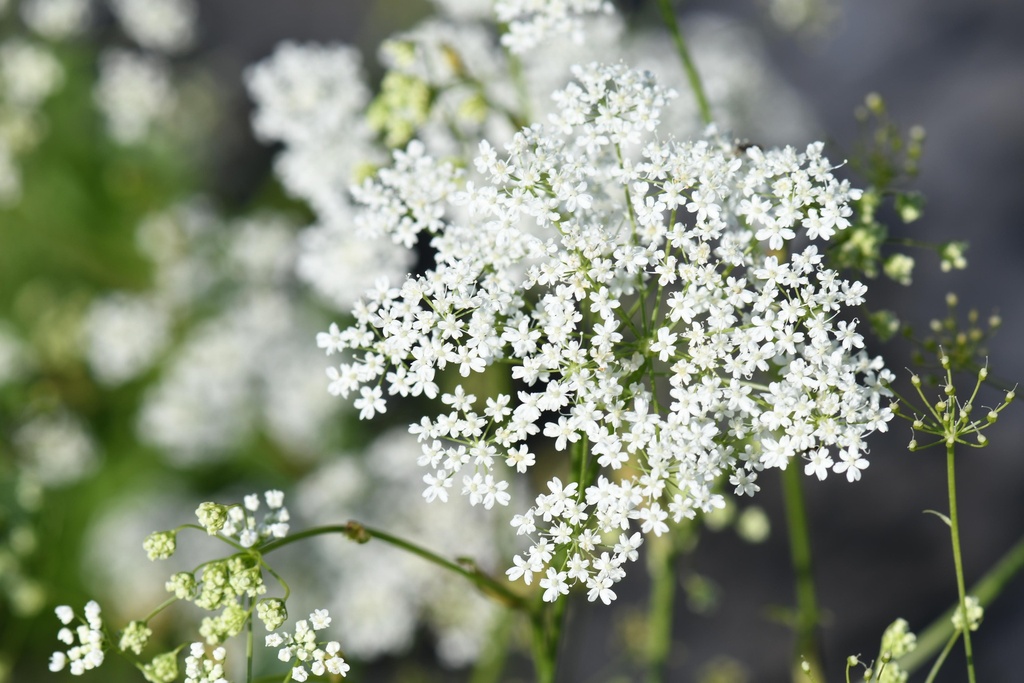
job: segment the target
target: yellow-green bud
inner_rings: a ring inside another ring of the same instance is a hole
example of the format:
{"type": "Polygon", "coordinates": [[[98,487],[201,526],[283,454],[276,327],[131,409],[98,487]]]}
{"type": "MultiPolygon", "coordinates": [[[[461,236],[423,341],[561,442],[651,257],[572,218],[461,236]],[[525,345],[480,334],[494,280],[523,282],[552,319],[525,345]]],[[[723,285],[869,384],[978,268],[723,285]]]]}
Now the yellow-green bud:
{"type": "Polygon", "coordinates": [[[150,560],[166,559],[172,556],[176,549],[176,532],[172,531],[160,531],[151,533],[144,541],[143,546],[150,560]]]}

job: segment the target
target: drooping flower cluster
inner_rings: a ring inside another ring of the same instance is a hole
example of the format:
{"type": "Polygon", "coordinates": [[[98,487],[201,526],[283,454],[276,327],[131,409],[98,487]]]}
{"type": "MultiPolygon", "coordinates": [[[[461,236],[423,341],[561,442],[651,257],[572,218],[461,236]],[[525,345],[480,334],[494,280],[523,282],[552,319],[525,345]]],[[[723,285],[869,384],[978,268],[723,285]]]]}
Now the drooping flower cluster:
{"type": "Polygon", "coordinates": [[[467,183],[453,166],[435,161],[416,142],[395,156],[395,165],[359,189],[363,228],[408,245],[426,231],[436,252],[436,268],[395,288],[380,286],[355,307],[355,325],[322,334],[317,341],[328,353],[345,352],[345,361],[329,370],[331,393],[357,396],[356,405],[365,419],[386,411],[387,395],[440,397],[439,413],[411,427],[421,442],[427,499],[446,498],[453,485],[484,508],[511,503],[501,462],[523,474],[538,460],[540,434],[557,450],[574,452],[573,482],[553,478],[533,505],[515,515],[512,525],[534,542],[508,573],[529,582],[539,573],[549,601],[579,582],[607,603],[642,539],[629,529],[660,535],[674,522],[720,506],[725,481],[740,495],[756,493],[758,472],[799,462],[821,479],[831,470],[854,481],[866,465],[864,435],[884,428],[892,413],[883,402],[890,373],[863,350],[863,340],[843,311],[862,303],[866,288],[823,266],[819,244],[847,226],[856,191],[835,178],[819,143],[798,150],[741,148],[711,130],[705,139],[681,143],[657,132],[661,110],[673,96],[645,74],[618,66],[593,65],[575,70],[577,81],[554,95],[559,110],[550,124],[521,130],[501,154],[484,141],[474,165],[485,181],[467,183]],[[450,367],[466,378],[498,364],[509,366],[517,388],[478,400],[464,385],[442,392],[438,373],[450,367]]]}
{"type": "Polygon", "coordinates": [[[49,666],[50,671],[57,672],[62,670],[67,666],[72,674],[77,676],[100,666],[104,660],[104,637],[100,606],[94,600],[86,603],[82,623],[73,629],[70,626],[75,617],[73,609],[65,604],[56,608],[56,615],[63,626],[58,633],[58,639],[70,648],[65,651],[56,651],[52,654],[49,666]]]}
{"type": "Polygon", "coordinates": [[[327,610],[319,609],[310,614],[309,619],[296,622],[293,633],[277,632],[268,634],[265,639],[265,643],[268,648],[278,648],[278,657],[280,661],[293,664],[290,674],[292,681],[306,681],[310,675],[321,676],[328,674],[339,675],[344,678],[350,668],[341,655],[341,645],[336,641],[317,641],[317,633],[329,627],[332,620],[327,610]]]}

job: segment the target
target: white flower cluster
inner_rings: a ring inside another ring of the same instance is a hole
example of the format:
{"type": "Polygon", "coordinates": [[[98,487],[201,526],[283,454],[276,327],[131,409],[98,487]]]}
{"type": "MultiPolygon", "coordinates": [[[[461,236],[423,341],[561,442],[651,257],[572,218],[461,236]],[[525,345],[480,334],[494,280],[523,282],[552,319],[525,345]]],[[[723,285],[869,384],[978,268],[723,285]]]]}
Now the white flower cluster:
{"type": "Polygon", "coordinates": [[[185,683],[229,683],[225,676],[224,664],[227,653],[225,647],[215,647],[208,656],[206,648],[202,642],[195,642],[190,645],[189,655],[185,659],[186,671],[185,683]]]}
{"type": "Polygon", "coordinates": [[[672,95],[643,73],[595,64],[575,71],[577,81],[555,95],[559,110],[548,126],[535,125],[518,133],[502,155],[484,141],[474,165],[485,181],[465,184],[453,166],[436,162],[415,142],[357,196],[367,207],[361,223],[406,245],[426,231],[436,252],[436,268],[395,288],[380,287],[354,308],[355,325],[320,335],[320,347],[349,356],[329,372],[331,393],[353,394],[364,419],[386,411],[385,395],[441,397],[441,413],[411,427],[422,443],[427,499],[444,498],[453,484],[483,507],[510,503],[500,462],[524,474],[537,462],[535,434],[548,437],[556,451],[574,451],[576,480],[564,485],[557,477],[512,524],[534,542],[508,573],[515,578],[544,574],[545,599],[552,600],[576,583],[587,584],[591,599],[611,600],[624,562],[635,557],[640,540],[629,528],[660,535],[674,522],[723,505],[720,487],[728,480],[739,494],[754,494],[759,471],[800,461],[820,479],[830,470],[856,480],[866,465],[864,435],[885,428],[892,412],[883,403],[891,373],[863,350],[863,339],[842,312],[862,303],[866,288],[825,267],[817,244],[848,226],[856,191],[834,177],[821,147],[742,150],[718,135],[686,143],[657,137],[660,112],[672,95]],[[520,389],[487,397],[485,407],[462,385],[442,394],[437,374],[450,366],[466,377],[506,364],[520,389]]]}
{"type": "Polygon", "coordinates": [[[87,671],[98,667],[104,662],[104,638],[100,607],[94,600],[85,605],[83,622],[73,629],[69,626],[75,618],[74,610],[67,605],[57,606],[56,611],[57,617],[63,626],[58,633],[58,640],[70,647],[67,651],[56,651],[52,654],[49,666],[51,672],[60,672],[68,665],[70,673],[77,676],[83,675],[87,671]]]}
{"type": "Polygon", "coordinates": [[[581,42],[584,38],[579,16],[594,13],[614,13],[614,6],[607,0],[496,0],[494,8],[498,21],[508,26],[507,32],[502,35],[502,43],[515,53],[524,53],[551,36],[570,36],[577,42],[581,42]]]}
{"type": "Polygon", "coordinates": [[[366,155],[370,132],[361,115],[369,99],[369,91],[363,82],[360,57],[356,48],[340,45],[299,44],[284,41],[271,56],[249,68],[245,74],[246,86],[256,105],[252,120],[253,130],[261,140],[285,143],[285,148],[276,161],[277,172],[288,191],[310,202],[324,221],[329,221],[336,211],[347,208],[344,190],[354,165],[372,159],[366,155]]]}
{"type": "Polygon", "coordinates": [[[318,609],[310,614],[309,620],[299,620],[295,625],[293,633],[277,632],[268,634],[265,639],[266,646],[270,648],[278,648],[278,657],[280,661],[293,664],[290,674],[291,680],[302,682],[307,680],[309,675],[322,676],[329,674],[345,676],[351,668],[340,654],[342,648],[337,641],[317,642],[317,633],[327,628],[332,623],[327,609],[318,609]]]}

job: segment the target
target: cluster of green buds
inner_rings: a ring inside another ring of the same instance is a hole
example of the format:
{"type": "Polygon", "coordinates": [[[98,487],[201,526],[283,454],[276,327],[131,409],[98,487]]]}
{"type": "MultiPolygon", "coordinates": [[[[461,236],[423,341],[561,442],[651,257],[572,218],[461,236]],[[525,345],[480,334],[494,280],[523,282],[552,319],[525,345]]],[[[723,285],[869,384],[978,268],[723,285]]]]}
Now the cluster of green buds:
{"type": "Polygon", "coordinates": [[[911,421],[915,436],[907,447],[912,451],[939,445],[950,447],[957,444],[978,448],[987,445],[988,441],[982,432],[996,422],[1000,414],[1015,398],[1015,389],[1007,391],[1001,404],[986,411],[983,417],[977,419],[975,404],[979,391],[989,375],[988,367],[984,366],[978,370],[974,387],[966,401],[961,401],[953,382],[951,357],[940,350],[939,362],[945,373],[945,382],[942,386],[943,396],[934,403],[925,398],[920,375],[912,375],[911,382],[924,405],[924,410],[914,409],[913,416],[905,413],[907,407],[914,406],[904,398],[896,410],[897,414],[911,421]],[[922,444],[916,438],[917,433],[935,436],[937,440],[922,444]]]}
{"type": "MultiPolygon", "coordinates": [[[[225,652],[221,645],[230,638],[241,633],[252,619],[258,618],[271,633],[281,627],[288,618],[285,602],[289,592],[288,585],[264,562],[263,549],[287,535],[289,516],[280,491],[272,490],[260,496],[253,494],[245,497],[241,504],[226,505],[209,502],[201,504],[195,512],[198,522],[151,533],[142,544],[151,560],[169,559],[178,547],[178,536],[184,529],[195,529],[216,537],[232,548],[232,554],[202,563],[190,571],[180,571],[170,576],[164,587],[172,596],[145,618],[132,621],[115,637],[109,636],[99,617],[99,606],[94,603],[87,605],[83,625],[76,632],[66,626],[57,637],[70,648],[53,654],[50,668],[56,672],[68,666],[76,676],[103,663],[103,653],[116,643],[116,649],[134,663],[149,682],[170,683],[178,678],[179,669],[178,656],[187,645],[157,655],[150,661],[139,660],[153,635],[148,622],[169,605],[179,601],[187,601],[208,612],[218,612],[202,619],[198,631],[204,642],[192,643],[186,661],[187,681],[219,680],[215,673],[222,670],[225,652]],[[264,580],[264,569],[282,584],[286,596],[261,598],[268,590],[264,580]],[[256,515],[265,501],[267,510],[259,520],[256,515]],[[212,655],[207,656],[207,647],[213,648],[212,655]]],[[[57,610],[57,617],[66,625],[75,617],[69,606],[57,610]]],[[[331,666],[340,670],[344,662],[338,657],[331,666]]]]}

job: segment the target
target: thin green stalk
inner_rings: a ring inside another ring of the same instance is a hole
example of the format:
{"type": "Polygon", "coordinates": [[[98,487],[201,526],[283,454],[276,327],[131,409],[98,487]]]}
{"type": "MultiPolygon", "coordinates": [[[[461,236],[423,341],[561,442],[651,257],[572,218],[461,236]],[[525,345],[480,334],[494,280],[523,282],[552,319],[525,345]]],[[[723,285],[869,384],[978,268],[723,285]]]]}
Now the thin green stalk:
{"type": "Polygon", "coordinates": [[[947,474],[950,510],[949,517],[954,560],[959,598],[959,608],[961,612],[963,629],[962,633],[967,666],[969,683],[976,683],[972,648],[966,606],[966,594],[960,542],[955,481],[955,444],[947,441],[947,474]]]}
{"type": "Polygon", "coordinates": [[[711,124],[713,120],[709,103],[704,90],[701,78],[691,57],[687,46],[678,24],[671,0],[657,0],[665,23],[672,35],[680,58],[696,100],[701,117],[705,125],[711,124]]]}
{"type": "Polygon", "coordinates": [[[567,599],[561,598],[552,603],[539,602],[531,614],[531,647],[534,663],[537,683],[554,683],[557,669],[558,653],[565,618],[567,599]]]}
{"type": "Polygon", "coordinates": [[[551,658],[549,649],[547,645],[547,632],[544,615],[545,611],[541,609],[534,612],[530,619],[531,635],[531,649],[537,683],[554,683],[555,668],[556,662],[551,658]]]}
{"type": "Polygon", "coordinates": [[[954,633],[947,641],[945,646],[939,656],[936,660],[927,677],[924,683],[933,683],[935,678],[959,637],[959,633],[954,633]]]}
{"type": "MultiPolygon", "coordinates": [[[[251,614],[247,620],[246,639],[247,672],[246,679],[247,683],[253,683],[253,617],[251,614]]],[[[251,599],[248,599],[249,607],[251,610],[251,599]]]]}
{"type": "Polygon", "coordinates": [[[662,683],[667,680],[669,654],[671,650],[674,608],[676,589],[676,561],[679,555],[678,548],[670,534],[662,537],[650,539],[646,555],[648,568],[652,583],[647,617],[646,650],[647,683],[662,683]]]}
{"type": "Polygon", "coordinates": [[[474,583],[482,592],[509,607],[523,611],[531,611],[528,603],[521,597],[496,580],[486,574],[468,560],[461,560],[457,563],[446,559],[416,544],[388,533],[361,524],[355,521],[350,521],[344,524],[313,527],[267,544],[258,550],[265,554],[306,538],[331,534],[339,534],[362,544],[372,539],[377,539],[418,556],[432,563],[462,576],[474,583]]]}
{"type": "MultiPolygon", "coordinates": [[[[1024,536],[970,589],[969,594],[977,597],[981,606],[986,607],[995,600],[1010,581],[1024,570],[1024,536]]],[[[916,649],[899,659],[900,667],[911,673],[919,668],[940,650],[953,634],[952,617],[959,605],[953,605],[927,627],[918,634],[916,649]]]]}
{"type": "Polygon", "coordinates": [[[782,481],[788,533],[790,542],[791,561],[795,575],[797,610],[795,626],[797,639],[793,666],[794,680],[806,680],[806,674],[801,671],[801,662],[806,661],[810,666],[815,680],[823,680],[818,632],[819,616],[813,572],[809,527],[801,483],[799,466],[792,463],[782,473],[782,481]]]}

